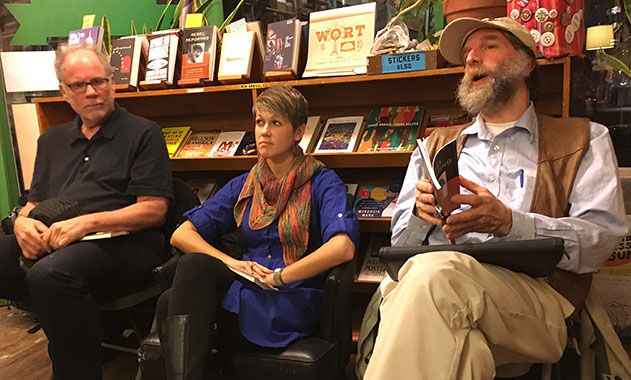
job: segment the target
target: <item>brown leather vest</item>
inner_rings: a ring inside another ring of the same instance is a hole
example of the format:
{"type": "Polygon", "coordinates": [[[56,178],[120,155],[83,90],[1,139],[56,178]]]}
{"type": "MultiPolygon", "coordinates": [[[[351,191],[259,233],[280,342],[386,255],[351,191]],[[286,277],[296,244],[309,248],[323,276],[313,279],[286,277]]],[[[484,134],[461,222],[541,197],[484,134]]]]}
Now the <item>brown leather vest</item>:
{"type": "MultiPolygon", "coordinates": [[[[590,139],[589,120],[582,118],[557,118],[538,114],[539,151],[537,165],[537,171],[533,196],[530,208],[531,212],[555,218],[567,216],[570,207],[569,198],[578,169],[585,153],[589,147],[590,139]]],[[[550,285],[573,304],[578,310],[582,305],[591,285],[592,273],[579,274],[557,269],[547,278],[550,285]]],[[[459,155],[468,136],[460,133],[473,123],[465,125],[437,129],[431,134],[427,143],[428,152],[432,158],[441,146],[457,138],[457,150],[459,155]]]]}

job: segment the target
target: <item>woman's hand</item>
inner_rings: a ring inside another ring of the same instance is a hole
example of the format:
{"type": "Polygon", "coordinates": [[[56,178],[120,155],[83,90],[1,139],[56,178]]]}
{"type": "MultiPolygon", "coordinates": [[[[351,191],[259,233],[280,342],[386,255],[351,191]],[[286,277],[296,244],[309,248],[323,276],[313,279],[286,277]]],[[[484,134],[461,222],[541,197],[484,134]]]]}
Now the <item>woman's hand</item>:
{"type": "Polygon", "coordinates": [[[268,282],[264,279],[269,275],[271,278],[273,271],[254,261],[234,260],[225,264],[234,267],[243,271],[251,274],[257,277],[262,280],[268,282]]]}

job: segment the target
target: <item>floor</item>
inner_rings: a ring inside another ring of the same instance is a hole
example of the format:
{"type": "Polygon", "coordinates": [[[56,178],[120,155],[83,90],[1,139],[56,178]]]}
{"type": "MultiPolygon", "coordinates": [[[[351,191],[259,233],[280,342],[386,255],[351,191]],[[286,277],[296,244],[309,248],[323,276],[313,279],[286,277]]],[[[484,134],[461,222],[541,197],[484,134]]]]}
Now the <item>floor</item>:
{"type": "MultiPolygon", "coordinates": [[[[50,361],[47,354],[47,340],[42,329],[30,334],[28,330],[34,326],[35,322],[31,314],[12,307],[2,306],[0,310],[0,379],[41,380],[48,380],[51,375],[50,361]]],[[[135,378],[138,366],[135,355],[127,353],[119,353],[114,359],[104,364],[103,369],[103,380],[131,380],[135,378]]],[[[355,380],[353,364],[355,358],[353,354],[346,371],[348,380],[355,380]]]]}
{"type": "MultiPolygon", "coordinates": [[[[41,380],[48,380],[52,373],[49,359],[47,353],[47,340],[41,328],[32,334],[27,331],[35,325],[33,317],[28,313],[15,308],[6,307],[0,307],[0,379],[41,380]]],[[[103,380],[134,380],[137,369],[136,355],[127,353],[118,353],[115,358],[104,364],[103,369],[103,380]]]]}

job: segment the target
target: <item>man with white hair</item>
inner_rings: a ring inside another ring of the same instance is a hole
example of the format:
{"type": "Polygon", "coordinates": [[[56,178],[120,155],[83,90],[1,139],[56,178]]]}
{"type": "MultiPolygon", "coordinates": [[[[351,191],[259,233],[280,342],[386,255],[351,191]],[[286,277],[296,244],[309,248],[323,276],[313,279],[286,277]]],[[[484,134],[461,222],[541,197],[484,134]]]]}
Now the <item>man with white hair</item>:
{"type": "Polygon", "coordinates": [[[464,192],[451,198],[462,207],[443,221],[436,215],[432,183],[425,178],[419,148],[413,153],[392,221],[392,245],[419,245],[426,239],[430,244],[475,243],[496,240],[507,241],[556,237],[563,238],[566,253],[549,279],[535,278],[500,267],[481,263],[464,253],[443,251],[417,255],[407,261],[400,270],[398,283],[386,278],[381,285],[380,324],[373,352],[364,379],[494,379],[496,366],[510,363],[557,362],[567,345],[566,320],[583,302],[591,284],[591,274],[599,269],[627,230],[616,161],[607,128],[584,119],[548,117],[535,112],[533,101],[535,93],[536,45],[527,28],[508,18],[489,20],[462,18],[451,22],[442,34],[439,45],[442,55],[452,63],[464,64],[465,70],[457,91],[457,99],[465,110],[476,116],[472,124],[436,130],[428,139],[430,155],[454,138],[458,140],[460,182],[464,192]]]}
{"type": "Polygon", "coordinates": [[[152,280],[152,269],[164,261],[165,241],[160,225],[164,223],[172,192],[170,164],[163,136],[159,127],[151,121],[131,114],[115,103],[112,70],[107,57],[99,51],[81,47],[70,47],[65,50],[58,50],[55,67],[62,96],[78,115],[73,121],[47,129],[39,138],[33,180],[27,204],[20,212],[14,224],[14,234],[0,237],[0,297],[28,302],[34,307],[49,342],[48,350],[55,380],[93,380],[101,378],[101,332],[98,308],[99,303],[120,297],[149,284],[152,280]],[[47,209],[60,209],[59,205],[77,203],[76,209],[48,226],[33,215],[39,205],[53,200],[56,206],[47,209]],[[109,239],[81,241],[85,235],[96,232],[115,232],[126,231],[130,234],[109,239]],[[33,263],[29,270],[19,263],[33,263]]]}

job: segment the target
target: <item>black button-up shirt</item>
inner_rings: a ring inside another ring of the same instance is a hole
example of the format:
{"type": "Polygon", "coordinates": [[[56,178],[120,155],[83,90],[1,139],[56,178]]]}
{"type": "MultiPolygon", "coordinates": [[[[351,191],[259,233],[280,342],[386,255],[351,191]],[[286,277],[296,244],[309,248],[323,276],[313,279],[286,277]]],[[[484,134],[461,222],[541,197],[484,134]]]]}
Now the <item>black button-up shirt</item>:
{"type": "Polygon", "coordinates": [[[39,138],[32,184],[29,195],[29,201],[38,202],[57,196],[65,196],[79,201],[80,206],[89,213],[116,210],[135,203],[137,196],[159,196],[172,198],[171,168],[163,136],[159,127],[153,122],[130,113],[116,103],[115,109],[105,121],[98,132],[88,139],[81,133],[81,119],[77,116],[73,121],[50,128],[39,138]]]}

